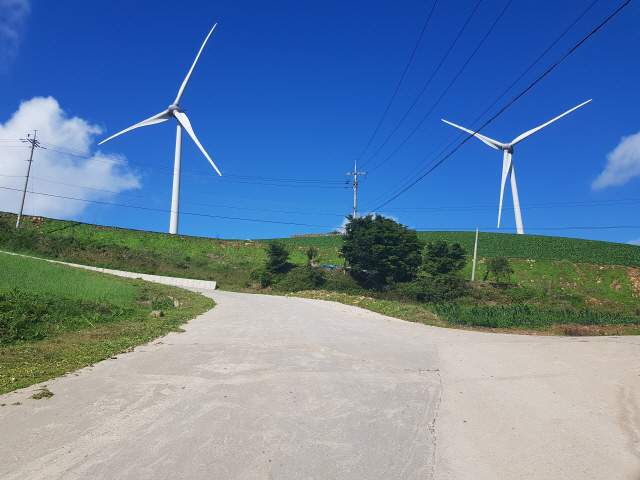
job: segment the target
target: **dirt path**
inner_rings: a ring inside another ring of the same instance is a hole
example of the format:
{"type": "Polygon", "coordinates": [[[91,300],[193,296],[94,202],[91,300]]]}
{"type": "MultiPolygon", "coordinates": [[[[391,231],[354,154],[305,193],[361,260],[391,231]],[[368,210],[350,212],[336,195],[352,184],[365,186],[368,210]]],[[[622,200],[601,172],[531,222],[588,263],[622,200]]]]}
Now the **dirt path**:
{"type": "Polygon", "coordinates": [[[219,305],[186,325],[184,333],[170,335],[130,352],[46,384],[55,395],[50,399],[29,400],[37,386],[0,396],[0,451],[0,478],[92,478],[285,479],[324,478],[481,479],[547,478],[640,479],[640,340],[637,336],[588,338],[530,337],[443,329],[405,322],[341,304],[305,299],[206,291],[219,305]]]}

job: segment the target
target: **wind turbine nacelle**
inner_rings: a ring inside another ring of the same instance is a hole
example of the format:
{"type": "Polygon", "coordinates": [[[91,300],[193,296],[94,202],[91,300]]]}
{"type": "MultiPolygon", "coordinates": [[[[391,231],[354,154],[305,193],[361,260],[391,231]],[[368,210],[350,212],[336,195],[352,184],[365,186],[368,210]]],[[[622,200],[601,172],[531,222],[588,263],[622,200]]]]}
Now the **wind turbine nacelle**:
{"type": "Polygon", "coordinates": [[[178,106],[174,104],[173,104],[169,106],[167,110],[172,116],[174,113],[174,111],[177,111],[183,113],[185,111],[178,106]]]}

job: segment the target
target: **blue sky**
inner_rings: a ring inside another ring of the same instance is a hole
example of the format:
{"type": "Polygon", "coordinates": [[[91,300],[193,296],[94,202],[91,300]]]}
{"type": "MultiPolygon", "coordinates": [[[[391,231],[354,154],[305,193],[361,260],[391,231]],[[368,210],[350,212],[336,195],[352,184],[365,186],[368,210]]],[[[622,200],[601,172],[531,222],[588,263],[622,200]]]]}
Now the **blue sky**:
{"type": "MultiPolygon", "coordinates": [[[[621,0],[560,0],[533,2],[514,0],[405,1],[249,2],[198,1],[108,2],[0,0],[0,210],[17,212],[26,169],[27,145],[15,141],[36,128],[44,149],[36,151],[24,213],[146,230],[168,231],[175,135],[175,120],[130,131],[98,147],[100,141],[167,108],[171,104],[212,24],[218,24],[203,52],[180,104],[186,110],[198,138],[223,174],[220,178],[186,134],[183,143],[180,233],[225,238],[263,238],[332,231],[352,212],[353,193],[343,172],[353,171],[354,158],[368,174],[358,189],[359,213],[378,212],[416,229],[496,231],[503,154],[472,137],[437,168],[391,202],[386,203],[432,161],[440,161],[466,137],[441,118],[472,129],[482,126],[625,2],[621,0]],[[433,13],[385,117],[381,120],[433,8],[433,13]]],[[[593,101],[518,144],[514,158],[525,233],[640,243],[640,91],[639,87],[640,6],[633,1],[481,131],[484,135],[505,143],[589,99],[593,101]]],[[[500,232],[516,232],[510,189],[507,184],[500,232]]]]}

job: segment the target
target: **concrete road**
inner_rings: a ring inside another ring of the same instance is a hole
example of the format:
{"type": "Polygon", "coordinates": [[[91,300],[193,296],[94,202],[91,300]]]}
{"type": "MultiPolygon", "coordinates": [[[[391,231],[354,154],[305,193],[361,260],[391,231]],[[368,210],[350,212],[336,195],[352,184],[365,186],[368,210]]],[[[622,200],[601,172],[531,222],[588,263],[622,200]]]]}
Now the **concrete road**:
{"type": "Polygon", "coordinates": [[[55,394],[51,399],[29,400],[37,386],[0,396],[0,438],[0,479],[29,479],[268,479],[640,479],[640,337],[574,338],[540,337],[494,334],[443,329],[400,321],[353,307],[322,301],[207,291],[219,306],[185,325],[185,333],[169,335],[150,344],[45,384],[55,394]]]}

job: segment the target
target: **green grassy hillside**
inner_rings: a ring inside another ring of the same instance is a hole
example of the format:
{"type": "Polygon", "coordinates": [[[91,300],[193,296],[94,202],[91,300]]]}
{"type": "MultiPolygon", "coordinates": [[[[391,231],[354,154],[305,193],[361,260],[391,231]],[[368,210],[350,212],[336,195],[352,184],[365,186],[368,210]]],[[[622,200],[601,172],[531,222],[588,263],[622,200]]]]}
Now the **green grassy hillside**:
{"type": "MultiPolygon", "coordinates": [[[[15,214],[0,214],[0,249],[78,263],[138,272],[218,281],[222,288],[236,288],[245,282],[249,271],[262,263],[266,258],[264,247],[266,240],[234,241],[115,228],[37,217],[26,217],[20,229],[15,228],[15,214]]],[[[640,246],[569,238],[480,232],[478,257],[504,256],[509,258],[545,261],[567,261],[580,264],[613,265],[640,267],[640,246]]],[[[342,243],[342,236],[302,237],[280,239],[290,246],[292,264],[306,264],[305,247],[315,246],[320,248],[319,264],[338,264],[343,262],[339,254],[342,243]]],[[[440,239],[460,243],[471,256],[473,252],[475,232],[419,232],[419,237],[428,242],[440,239]]]]}
{"type": "MultiPolygon", "coordinates": [[[[469,284],[470,290],[447,307],[440,308],[438,315],[455,325],[457,316],[483,321],[488,325],[516,325],[512,317],[528,316],[527,325],[534,326],[551,323],[567,323],[574,317],[577,323],[596,324],[636,324],[639,317],[638,299],[640,292],[640,246],[557,237],[488,233],[480,233],[476,282],[469,284]],[[484,257],[503,256],[510,258],[514,273],[499,285],[486,275],[484,257]]],[[[71,262],[131,271],[218,281],[219,288],[240,291],[263,291],[250,272],[265,263],[265,240],[226,240],[130,230],[49,219],[26,217],[20,230],[15,228],[15,215],[0,214],[0,249],[71,262]]],[[[326,291],[375,298],[380,301],[397,300],[404,303],[412,300],[400,290],[368,291],[342,272],[315,271],[320,277],[311,279],[303,269],[294,269],[270,288],[287,293],[314,289],[319,286],[326,291]]],[[[300,266],[307,264],[306,246],[319,246],[318,264],[341,264],[342,236],[281,238],[290,247],[290,263],[300,266]]],[[[461,243],[467,252],[469,261],[461,273],[462,278],[470,279],[475,232],[419,232],[419,236],[426,242],[440,239],[461,243]]]]}
{"type": "MultiPolygon", "coordinates": [[[[480,232],[478,244],[478,257],[502,256],[510,258],[542,260],[565,260],[578,263],[586,263],[602,265],[618,265],[640,267],[640,246],[599,241],[559,237],[500,233],[480,232]]],[[[432,242],[436,240],[441,240],[460,243],[470,256],[473,252],[476,232],[424,231],[418,233],[418,237],[425,242],[432,242]]],[[[314,246],[328,248],[342,248],[342,236],[329,236],[325,237],[301,237],[281,239],[291,245],[314,246]]]]}
{"type": "Polygon", "coordinates": [[[169,332],[179,330],[179,325],[213,307],[214,303],[209,298],[177,288],[113,276],[30,258],[0,253],[0,362],[0,393],[38,383],[104,359],[169,332]],[[164,311],[163,317],[150,317],[152,309],[164,311]],[[175,308],[174,299],[183,304],[175,308]]]}

